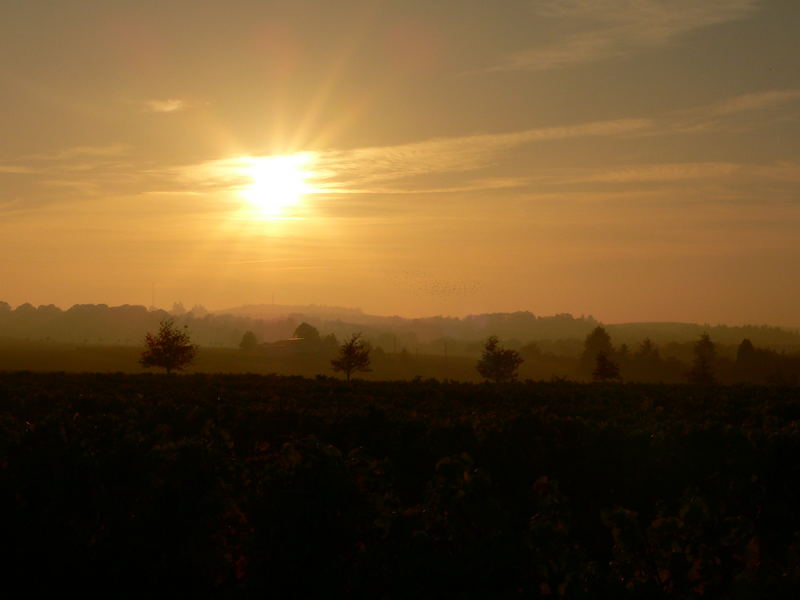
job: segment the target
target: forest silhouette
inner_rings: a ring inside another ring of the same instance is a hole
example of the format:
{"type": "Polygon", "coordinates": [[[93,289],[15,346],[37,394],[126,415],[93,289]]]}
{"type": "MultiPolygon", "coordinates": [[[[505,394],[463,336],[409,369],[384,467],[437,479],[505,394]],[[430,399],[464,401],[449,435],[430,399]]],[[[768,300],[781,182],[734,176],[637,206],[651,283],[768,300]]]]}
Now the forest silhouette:
{"type": "Polygon", "coordinates": [[[800,331],[766,326],[733,327],[675,323],[601,324],[592,317],[571,315],[537,316],[529,312],[482,314],[460,318],[438,317],[411,319],[366,315],[357,310],[320,307],[248,307],[212,314],[199,305],[187,312],[179,302],[169,311],[138,306],[76,305],[65,311],[53,305],[35,307],[27,303],[14,308],[0,301],[0,369],[138,372],[141,349],[147,335],[167,319],[186,332],[201,351],[188,370],[205,372],[278,373],[311,376],[331,373],[331,365],[344,341],[357,333],[370,348],[371,370],[357,376],[375,380],[427,378],[479,381],[485,376],[476,365],[488,340],[495,339],[519,358],[512,378],[542,380],[555,378],[588,381],[796,384],[800,375],[800,331]]]}

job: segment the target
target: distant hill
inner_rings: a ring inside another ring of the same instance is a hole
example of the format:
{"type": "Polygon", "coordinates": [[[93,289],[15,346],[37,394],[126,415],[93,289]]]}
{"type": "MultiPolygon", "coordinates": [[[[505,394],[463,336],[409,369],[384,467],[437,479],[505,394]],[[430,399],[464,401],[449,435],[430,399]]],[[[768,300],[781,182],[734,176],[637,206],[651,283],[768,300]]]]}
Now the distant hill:
{"type": "MultiPolygon", "coordinates": [[[[245,332],[252,331],[260,342],[270,342],[291,337],[296,327],[305,321],[317,328],[322,335],[335,334],[339,340],[360,331],[366,339],[386,352],[412,352],[472,356],[480,353],[483,341],[490,335],[497,335],[508,346],[517,348],[534,341],[546,352],[558,355],[578,355],[586,335],[602,323],[589,316],[574,317],[569,314],[539,316],[527,311],[508,313],[489,313],[457,317],[436,316],[423,318],[369,315],[358,309],[315,305],[249,305],[208,313],[204,310],[181,312],[171,315],[167,311],[139,306],[75,305],[67,310],[51,305],[35,307],[27,303],[14,308],[0,301],[0,339],[63,342],[85,344],[141,345],[146,332],[156,330],[161,319],[172,316],[180,326],[187,326],[194,341],[202,346],[237,347],[245,332]]],[[[658,345],[674,343],[687,344],[695,341],[704,333],[709,333],[713,341],[722,346],[735,346],[746,338],[759,347],[791,351],[800,349],[800,330],[766,326],[714,326],[686,323],[624,323],[605,326],[615,345],[626,344],[633,349],[646,337],[658,345]]]]}
{"type": "Polygon", "coordinates": [[[605,325],[590,316],[575,317],[566,313],[549,316],[537,316],[527,310],[510,313],[487,313],[457,317],[436,316],[421,318],[408,318],[397,316],[380,316],[367,314],[358,309],[320,306],[296,306],[252,305],[232,308],[214,313],[265,319],[287,319],[307,321],[324,333],[347,334],[357,329],[363,331],[366,336],[399,336],[405,344],[430,344],[438,340],[448,340],[467,342],[480,342],[490,335],[496,335],[514,345],[535,341],[555,342],[569,340],[583,340],[588,333],[597,326],[605,326],[615,345],[626,344],[634,348],[646,338],[659,345],[692,342],[707,332],[716,343],[723,345],[738,345],[744,339],[750,339],[756,346],[790,350],[800,349],[800,330],[764,325],[749,325],[735,326],[672,322],[648,322],[611,324],[605,325]]]}
{"type": "Polygon", "coordinates": [[[257,305],[246,305],[212,312],[212,314],[222,315],[226,314],[239,316],[254,319],[271,320],[285,318],[294,315],[312,316],[318,318],[327,320],[346,319],[358,319],[366,316],[360,309],[352,308],[311,305],[289,305],[259,304],[257,305]]]}
{"type": "Polygon", "coordinates": [[[763,325],[749,325],[737,326],[663,322],[646,323],[626,323],[605,325],[606,329],[616,344],[626,343],[630,345],[639,343],[645,338],[650,338],[655,344],[680,343],[697,340],[702,333],[708,333],[714,342],[723,345],[738,345],[744,339],[748,339],[758,346],[764,346],[776,349],[795,349],[800,347],[800,330],[763,325]]]}

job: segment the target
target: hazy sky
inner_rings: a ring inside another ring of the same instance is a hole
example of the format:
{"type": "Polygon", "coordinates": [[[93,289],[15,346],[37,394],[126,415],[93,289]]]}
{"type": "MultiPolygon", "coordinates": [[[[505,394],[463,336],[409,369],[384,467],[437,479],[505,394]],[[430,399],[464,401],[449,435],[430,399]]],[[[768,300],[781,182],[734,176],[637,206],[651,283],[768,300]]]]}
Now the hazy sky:
{"type": "Polygon", "coordinates": [[[249,0],[2,0],[0,14],[0,297],[11,304],[128,303],[169,306],[175,301],[215,308],[265,302],[358,306],[368,312],[409,316],[523,310],[545,315],[562,312],[591,314],[606,322],[653,320],[800,325],[800,3],[796,0],[341,0],[276,2],[249,0]]]}

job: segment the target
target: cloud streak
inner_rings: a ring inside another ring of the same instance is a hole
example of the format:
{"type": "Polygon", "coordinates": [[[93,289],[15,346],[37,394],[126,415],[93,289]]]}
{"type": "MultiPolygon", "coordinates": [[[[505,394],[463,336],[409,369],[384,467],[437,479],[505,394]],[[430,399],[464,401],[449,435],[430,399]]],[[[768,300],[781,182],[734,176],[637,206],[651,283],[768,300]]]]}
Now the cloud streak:
{"type": "Polygon", "coordinates": [[[800,100],[800,90],[794,89],[787,90],[771,90],[746,94],[735,97],[723,102],[712,108],[713,113],[724,116],[731,115],[747,111],[762,110],[776,107],[777,106],[800,100]]]}
{"type": "MultiPolygon", "coordinates": [[[[630,185],[655,183],[672,184],[693,181],[729,181],[735,178],[757,180],[794,180],[798,168],[792,163],[769,166],[760,166],[718,161],[620,165],[598,170],[562,169],[547,173],[539,169],[536,175],[507,173],[501,176],[490,169],[510,164],[510,154],[527,146],[561,140],[691,134],[725,127],[724,121],[745,111],[757,111],[783,106],[800,99],[800,89],[762,91],[734,97],[712,104],[646,118],[629,118],[523,130],[515,132],[478,134],[446,138],[438,138],[396,145],[310,152],[311,184],[320,195],[391,195],[414,194],[422,195],[464,193],[535,186],[554,189],[560,186],[589,183],[630,185]]],[[[235,157],[182,167],[178,171],[179,177],[197,189],[205,191],[234,191],[248,185],[247,168],[255,157],[235,157]]]]}
{"type": "Polygon", "coordinates": [[[11,174],[28,174],[36,172],[32,168],[24,166],[14,165],[0,165],[0,173],[11,174]]]}
{"type": "Polygon", "coordinates": [[[160,99],[149,100],[144,103],[145,109],[150,112],[159,113],[172,113],[184,110],[188,107],[187,103],[183,100],[175,98],[171,98],[158,100],[160,99]]]}
{"type": "MultiPolygon", "coordinates": [[[[421,184],[417,179],[421,177],[476,171],[494,166],[503,160],[503,154],[512,149],[529,144],[559,140],[627,135],[645,130],[653,125],[649,119],[621,119],[545,128],[537,128],[508,133],[482,134],[448,138],[438,138],[399,145],[367,147],[347,150],[332,150],[309,153],[310,183],[321,194],[363,194],[450,193],[516,187],[526,182],[527,178],[483,176],[454,185],[439,185],[421,184]]],[[[179,168],[175,172],[180,180],[207,191],[237,191],[249,183],[248,169],[258,157],[243,156],[209,161],[179,168]]]]}
{"type": "MultiPolygon", "coordinates": [[[[601,189],[652,189],[652,183],[670,187],[689,185],[733,185],[737,182],[795,182],[800,175],[797,164],[791,162],[760,165],[720,161],[644,164],[621,164],[610,159],[604,168],[581,168],[568,165],[550,169],[540,162],[534,172],[518,161],[528,152],[551,143],[568,141],[578,149],[600,139],[626,140],[626,145],[641,137],[688,135],[736,126],[752,126],[753,118],[743,125],[737,115],[762,111],[770,119],[776,109],[785,109],[800,99],[800,89],[762,90],[685,110],[672,111],[646,118],[624,118],[504,132],[429,139],[403,144],[308,152],[309,184],[317,195],[331,197],[325,204],[338,214],[344,207],[346,195],[362,210],[375,200],[366,196],[414,196],[427,198],[515,189],[521,192],[565,193],[580,188],[591,196],[601,189]]],[[[65,191],[58,202],[92,195],[128,193],[138,187],[139,193],[186,194],[235,201],[233,195],[252,184],[252,168],[259,156],[236,156],[187,165],[154,168],[137,160],[128,145],[76,146],[52,153],[30,156],[20,164],[0,165],[0,174],[48,173],[38,186],[65,191]]]]}
{"type": "MultiPolygon", "coordinates": [[[[495,165],[501,158],[503,153],[513,148],[538,142],[590,137],[600,137],[624,135],[648,129],[653,123],[647,119],[621,119],[565,126],[531,129],[513,133],[487,134],[435,139],[394,146],[370,147],[351,150],[323,152],[318,156],[317,162],[322,172],[332,174],[328,183],[329,190],[336,192],[387,192],[384,184],[426,175],[478,170],[495,165]]],[[[485,180],[477,183],[478,189],[487,189],[485,180]]],[[[403,187],[394,185],[394,192],[400,191],[403,187]]],[[[498,180],[506,188],[508,181],[498,180]]],[[[464,187],[457,191],[466,191],[464,187]]]]}
{"type": "Polygon", "coordinates": [[[668,44],[678,37],[699,29],[749,17],[758,7],[758,0],[673,0],[669,2],[658,0],[550,0],[536,4],[534,9],[536,13],[564,31],[560,38],[548,44],[530,47],[508,56],[504,61],[488,69],[492,71],[547,70],[600,61],[622,56],[647,48],[668,44]]]}
{"type": "Polygon", "coordinates": [[[58,152],[46,154],[38,154],[28,157],[36,160],[57,161],[66,161],[78,158],[92,157],[92,158],[115,157],[123,156],[128,153],[130,149],[129,145],[121,144],[111,144],[100,146],[76,146],[65,149],[58,152]]]}
{"type": "Polygon", "coordinates": [[[700,134],[713,131],[734,128],[741,131],[753,128],[758,121],[754,118],[760,115],[770,117],[769,111],[775,111],[800,100],[800,89],[784,89],[782,90],[764,90],[736,96],[708,105],[673,111],[662,116],[659,120],[659,126],[652,131],[660,133],[700,134]],[[748,112],[751,118],[733,120],[732,117],[736,117],[748,112]]]}
{"type": "Polygon", "coordinates": [[[736,163],[718,162],[696,162],[692,163],[676,163],[636,165],[597,172],[577,179],[575,181],[605,183],[634,183],[667,182],[713,179],[731,176],[743,171],[744,166],[736,163]]]}

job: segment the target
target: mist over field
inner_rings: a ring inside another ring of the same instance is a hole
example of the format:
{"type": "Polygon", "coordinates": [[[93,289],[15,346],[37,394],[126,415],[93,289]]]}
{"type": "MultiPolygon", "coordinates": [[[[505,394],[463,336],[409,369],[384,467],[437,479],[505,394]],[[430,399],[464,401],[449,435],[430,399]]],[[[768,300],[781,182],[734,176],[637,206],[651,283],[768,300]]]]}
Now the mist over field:
{"type": "Polygon", "coordinates": [[[7,370],[106,371],[139,372],[143,368],[139,361],[146,334],[156,331],[163,320],[170,319],[198,346],[197,359],[186,365],[187,371],[296,374],[309,376],[333,374],[330,363],[347,337],[358,334],[371,350],[372,369],[360,375],[369,379],[412,379],[416,377],[477,381],[483,379],[475,367],[488,339],[494,336],[520,357],[519,378],[545,380],[557,377],[591,381],[597,353],[601,352],[619,366],[622,381],[685,382],[700,338],[706,334],[714,344],[714,361],[718,379],[723,382],[796,383],[800,374],[800,330],[762,325],[735,326],[682,323],[636,323],[604,324],[589,316],[556,315],[539,317],[527,311],[472,315],[461,318],[435,317],[413,319],[370,315],[358,309],[317,306],[249,305],[211,313],[198,304],[188,310],[179,302],[169,310],[137,306],[76,305],[64,311],[53,305],[36,307],[26,304],[13,308],[0,302],[0,367],[7,370]],[[591,337],[599,328],[609,339],[594,347],[591,337]]]}

